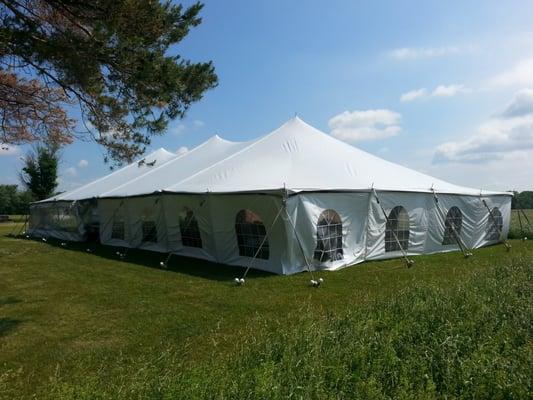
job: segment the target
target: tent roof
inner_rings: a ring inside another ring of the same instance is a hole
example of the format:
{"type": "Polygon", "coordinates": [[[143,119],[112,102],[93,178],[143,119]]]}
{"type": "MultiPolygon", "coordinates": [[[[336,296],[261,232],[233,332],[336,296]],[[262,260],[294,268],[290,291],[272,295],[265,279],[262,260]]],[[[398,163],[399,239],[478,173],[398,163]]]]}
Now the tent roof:
{"type": "Polygon", "coordinates": [[[43,200],[43,202],[54,200],[76,200],[87,199],[95,197],[99,197],[104,193],[136,178],[144,174],[155,167],[163,164],[168,161],[180,157],[176,154],[168,151],[161,147],[138,161],[128,165],[109,174],[76,189],[62,193],[50,199],[43,200]]]}
{"type": "MultiPolygon", "coordinates": [[[[265,136],[248,142],[231,142],[215,136],[183,155],[177,156],[160,149],[146,157],[147,162],[152,157],[158,161],[153,167],[140,167],[134,163],[101,179],[70,192],[57,196],[58,200],[76,200],[93,197],[123,197],[149,194],[158,191],[198,193],[265,192],[286,188],[291,192],[308,191],[349,191],[370,189],[395,191],[430,192],[433,188],[436,192],[475,195],[480,195],[480,190],[455,185],[374,156],[320,131],[295,117],[265,136]]],[[[510,193],[482,191],[484,195],[510,193]]]]}

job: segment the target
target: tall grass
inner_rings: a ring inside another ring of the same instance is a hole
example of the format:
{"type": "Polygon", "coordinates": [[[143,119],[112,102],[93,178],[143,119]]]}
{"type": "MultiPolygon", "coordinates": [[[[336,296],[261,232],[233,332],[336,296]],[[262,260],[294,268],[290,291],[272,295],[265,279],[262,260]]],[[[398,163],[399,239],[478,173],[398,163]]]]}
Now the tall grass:
{"type": "Polygon", "coordinates": [[[195,350],[190,348],[179,352],[172,350],[143,359],[122,358],[117,360],[106,360],[99,371],[79,369],[76,373],[59,371],[51,378],[50,398],[107,399],[129,399],[140,398],[165,399],[184,398],[249,399],[404,399],[465,398],[526,399],[532,394],[533,348],[533,267],[530,259],[522,259],[506,265],[500,265],[444,288],[412,281],[393,296],[356,303],[350,311],[339,314],[305,305],[296,305],[291,324],[274,323],[257,317],[245,324],[231,356],[219,356],[215,345],[209,362],[198,365],[187,363],[187,352],[195,350]]]}

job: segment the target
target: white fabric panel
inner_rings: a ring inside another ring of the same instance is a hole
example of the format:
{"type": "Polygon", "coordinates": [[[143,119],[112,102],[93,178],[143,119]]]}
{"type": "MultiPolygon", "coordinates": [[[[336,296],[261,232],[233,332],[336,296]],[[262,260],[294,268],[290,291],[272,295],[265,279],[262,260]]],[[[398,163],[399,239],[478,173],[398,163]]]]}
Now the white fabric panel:
{"type": "MultiPolygon", "coordinates": [[[[442,194],[437,194],[442,211],[441,214],[447,212],[451,207],[456,206],[461,210],[462,216],[462,227],[460,236],[468,250],[479,246],[484,236],[480,230],[486,212],[478,196],[458,196],[442,194]]],[[[432,252],[441,251],[449,246],[442,246],[442,240],[444,232],[444,217],[442,217],[442,225],[434,236],[439,240],[434,247],[428,250],[432,252]]]]}
{"type": "Polygon", "coordinates": [[[444,236],[446,228],[446,217],[449,211],[453,207],[458,207],[461,212],[462,218],[461,230],[458,232],[458,236],[464,245],[468,248],[471,241],[471,236],[473,233],[475,211],[469,204],[464,201],[464,197],[460,196],[441,194],[431,195],[431,207],[428,203],[427,215],[428,213],[428,236],[426,239],[425,253],[456,251],[461,249],[456,240],[449,244],[443,244],[444,236]],[[436,200],[438,198],[438,205],[436,200]]]}
{"type": "Polygon", "coordinates": [[[162,252],[168,252],[166,223],[162,209],[162,195],[149,196],[123,199],[103,199],[99,200],[99,211],[101,219],[100,230],[100,241],[104,244],[162,252]],[[156,241],[143,242],[143,221],[153,221],[156,227],[157,235],[156,241]],[[124,240],[112,238],[113,220],[124,221],[124,240]]]}
{"type": "Polygon", "coordinates": [[[129,226],[127,205],[125,199],[100,199],[98,202],[98,211],[100,219],[100,243],[113,246],[130,247],[129,241],[131,236],[129,226]],[[124,221],[124,239],[112,238],[112,234],[113,224],[115,220],[124,221]]]}
{"type": "Polygon", "coordinates": [[[235,229],[236,217],[240,210],[250,210],[260,217],[266,229],[270,252],[270,256],[268,260],[256,258],[253,263],[253,268],[280,274],[284,273],[284,264],[286,249],[286,237],[285,226],[280,216],[275,225],[271,226],[282,204],[281,198],[269,195],[209,195],[208,200],[210,215],[212,222],[212,234],[215,241],[216,257],[217,261],[221,263],[246,267],[250,265],[252,258],[239,255],[238,243],[235,229]]]}
{"type": "Polygon", "coordinates": [[[167,240],[166,222],[162,210],[162,195],[127,198],[125,201],[128,212],[128,225],[130,233],[129,242],[131,247],[161,252],[167,252],[166,244],[167,240]],[[157,241],[151,242],[143,242],[143,222],[149,222],[154,221],[157,229],[157,241]]]}
{"type": "Polygon", "coordinates": [[[308,193],[290,197],[287,202],[287,210],[296,228],[297,236],[290,222],[286,217],[287,245],[288,249],[287,258],[284,267],[284,274],[290,274],[302,271],[307,269],[306,261],[302,253],[302,249],[313,270],[325,269],[330,270],[338,269],[364,260],[365,240],[367,225],[369,193],[308,193]],[[322,261],[314,259],[315,251],[317,247],[317,223],[322,212],[329,209],[334,210],[340,217],[342,222],[343,244],[343,256],[342,260],[322,261]]]}
{"type": "Polygon", "coordinates": [[[208,195],[181,195],[165,194],[162,199],[164,220],[165,220],[166,236],[167,241],[166,245],[167,251],[181,255],[205,259],[211,261],[216,261],[216,252],[215,241],[212,232],[212,228],[209,207],[207,200],[208,195]],[[185,206],[193,211],[194,215],[199,227],[202,244],[201,248],[186,246],[182,244],[179,215],[185,206]]]}
{"type": "Polygon", "coordinates": [[[479,224],[478,235],[479,240],[477,242],[475,247],[481,247],[489,244],[493,244],[506,239],[508,234],[510,224],[511,212],[511,198],[507,196],[484,196],[478,200],[479,207],[482,212],[483,217],[481,219],[479,224]],[[480,199],[485,200],[486,204],[492,211],[494,207],[497,207],[501,213],[503,218],[503,228],[500,236],[500,240],[490,240],[487,236],[487,231],[490,223],[489,212],[487,208],[480,199]]]}
{"type": "Polygon", "coordinates": [[[366,259],[378,259],[399,257],[403,256],[401,250],[388,252],[385,251],[385,242],[386,222],[393,208],[401,206],[406,210],[409,216],[409,224],[410,228],[408,249],[404,249],[407,254],[420,254],[424,253],[426,246],[426,239],[428,236],[428,219],[427,210],[433,208],[432,194],[416,193],[386,192],[377,192],[381,206],[381,208],[375,195],[371,195],[369,218],[369,224],[367,232],[367,240],[366,259]]]}

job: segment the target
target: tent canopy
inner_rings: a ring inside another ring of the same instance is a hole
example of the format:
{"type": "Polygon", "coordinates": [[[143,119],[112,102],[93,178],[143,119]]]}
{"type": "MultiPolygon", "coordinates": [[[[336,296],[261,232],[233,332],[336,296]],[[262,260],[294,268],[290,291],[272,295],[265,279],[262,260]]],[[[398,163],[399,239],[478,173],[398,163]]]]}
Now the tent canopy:
{"type": "MultiPolygon", "coordinates": [[[[452,194],[481,195],[480,190],[455,185],[374,156],[318,130],[296,117],[265,136],[248,142],[231,142],[215,136],[183,155],[176,155],[161,148],[145,157],[144,162],[137,162],[82,187],[47,200],[72,200],[137,196],[161,191],[180,193],[205,193],[268,192],[285,188],[291,192],[314,191],[367,191],[371,189],[386,191],[415,192],[435,192],[452,194]],[[154,166],[148,166],[154,161],[154,166]]],[[[482,191],[483,195],[510,194],[506,192],[496,192],[482,191]]]]}

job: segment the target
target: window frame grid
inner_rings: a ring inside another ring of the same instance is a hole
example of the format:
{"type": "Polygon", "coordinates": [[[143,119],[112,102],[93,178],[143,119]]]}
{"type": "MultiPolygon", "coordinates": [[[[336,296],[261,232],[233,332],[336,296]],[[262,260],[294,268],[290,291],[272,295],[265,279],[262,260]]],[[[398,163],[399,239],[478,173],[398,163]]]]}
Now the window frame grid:
{"type": "Polygon", "coordinates": [[[503,227],[503,216],[501,212],[498,207],[493,207],[490,211],[488,218],[488,225],[486,231],[486,240],[491,241],[495,241],[500,240],[503,227]]]}
{"type": "Polygon", "coordinates": [[[192,210],[188,207],[184,207],[180,213],[178,219],[181,239],[182,245],[186,247],[203,248],[203,244],[202,240],[198,222],[192,210]]]}
{"type": "Polygon", "coordinates": [[[269,260],[270,256],[270,249],[268,237],[265,225],[259,216],[251,210],[246,209],[238,211],[235,221],[235,231],[240,256],[253,258],[254,256],[259,259],[269,260]]]}
{"type": "Polygon", "coordinates": [[[461,234],[463,221],[463,215],[461,210],[456,206],[452,206],[448,211],[445,218],[445,229],[442,242],[442,245],[452,245],[457,244],[458,238],[461,234]],[[453,228],[451,227],[453,223],[453,228]]]}
{"type": "Polygon", "coordinates": [[[142,222],[141,231],[142,235],[141,242],[144,243],[158,243],[158,237],[157,226],[154,220],[143,220],[142,222]],[[153,225],[149,228],[149,232],[146,226],[149,225],[153,225]]]}
{"type": "Polygon", "coordinates": [[[402,206],[395,206],[390,212],[386,221],[385,238],[385,252],[392,252],[404,250],[405,251],[409,249],[410,231],[410,219],[407,210],[402,206]],[[398,217],[403,213],[407,216],[405,220],[398,217]],[[407,229],[402,225],[407,221],[407,229]]]}
{"type": "Polygon", "coordinates": [[[113,220],[112,226],[111,229],[111,233],[110,238],[116,240],[125,240],[125,224],[124,220],[113,220]],[[117,234],[116,236],[117,231],[122,233],[117,238],[117,234]],[[122,227],[120,229],[116,229],[117,225],[117,224],[122,227]]]}
{"type": "Polygon", "coordinates": [[[343,240],[343,230],[342,221],[339,215],[335,210],[327,209],[322,212],[319,217],[316,225],[317,229],[316,238],[317,241],[313,258],[319,262],[336,261],[344,259],[343,240]]]}

